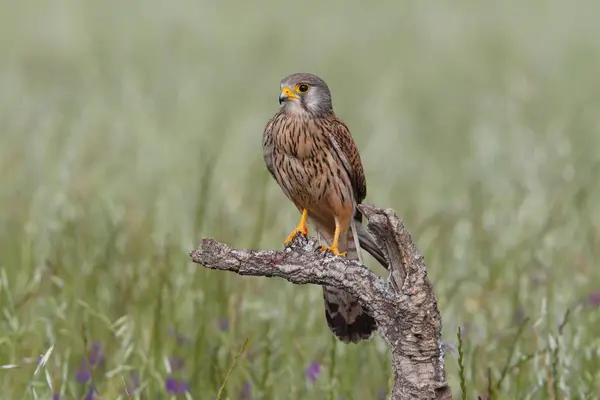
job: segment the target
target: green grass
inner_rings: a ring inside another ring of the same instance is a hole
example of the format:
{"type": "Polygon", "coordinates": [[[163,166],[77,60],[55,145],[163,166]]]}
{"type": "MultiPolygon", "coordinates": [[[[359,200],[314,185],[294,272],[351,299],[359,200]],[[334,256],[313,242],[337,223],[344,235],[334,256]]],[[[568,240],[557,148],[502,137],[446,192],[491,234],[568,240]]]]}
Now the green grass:
{"type": "Polygon", "coordinates": [[[324,76],[332,89],[335,111],[350,127],[361,151],[368,182],[368,201],[398,211],[425,257],[437,295],[447,343],[446,374],[457,398],[461,398],[456,333],[462,327],[463,377],[467,399],[494,394],[496,399],[592,399],[600,391],[599,308],[591,306],[588,295],[600,291],[600,118],[597,80],[600,69],[600,3],[593,1],[386,1],[372,5],[357,1],[247,2],[71,0],[46,1],[0,2],[0,366],[0,391],[4,399],[50,398],[51,388],[65,399],[81,398],[89,388],[76,380],[77,369],[93,342],[101,342],[104,361],[91,375],[101,399],[118,399],[136,372],[145,398],[168,398],[164,387],[169,371],[167,357],[182,357],[185,366],[171,374],[189,383],[189,399],[216,399],[239,399],[245,382],[254,399],[374,399],[389,386],[390,360],[381,337],[354,347],[335,342],[326,326],[320,288],[206,270],[191,263],[187,254],[205,235],[244,248],[279,248],[299,216],[263,166],[261,142],[264,125],[276,110],[279,80],[291,72],[308,71],[324,76]],[[313,362],[320,363],[320,376],[311,384],[304,371],[313,362]],[[36,357],[47,353],[36,374],[36,357]]]}

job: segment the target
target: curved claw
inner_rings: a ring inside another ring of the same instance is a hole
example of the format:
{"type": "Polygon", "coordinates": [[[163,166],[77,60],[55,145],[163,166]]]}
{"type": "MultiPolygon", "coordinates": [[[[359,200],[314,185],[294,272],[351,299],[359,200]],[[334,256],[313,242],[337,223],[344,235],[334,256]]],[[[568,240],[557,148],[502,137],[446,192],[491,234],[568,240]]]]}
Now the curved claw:
{"type": "Polygon", "coordinates": [[[290,233],[286,239],[285,238],[284,244],[287,245],[298,235],[308,236],[308,231],[307,229],[303,230],[295,229],[290,233]]]}
{"type": "Polygon", "coordinates": [[[348,252],[342,252],[344,253],[339,252],[339,250],[337,246],[325,247],[327,246],[321,246],[319,249],[320,252],[329,252],[333,254],[333,255],[345,257],[347,253],[348,252]]]}

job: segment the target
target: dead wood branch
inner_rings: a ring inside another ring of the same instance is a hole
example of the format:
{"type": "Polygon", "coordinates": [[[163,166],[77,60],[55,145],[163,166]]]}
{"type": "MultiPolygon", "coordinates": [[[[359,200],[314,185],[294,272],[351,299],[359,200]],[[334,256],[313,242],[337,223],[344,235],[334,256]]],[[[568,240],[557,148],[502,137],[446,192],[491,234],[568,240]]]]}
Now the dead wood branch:
{"type": "Polygon", "coordinates": [[[433,288],[428,278],[423,256],[419,253],[403,223],[391,209],[383,210],[370,205],[360,205],[359,208],[368,221],[367,227],[389,260],[390,274],[386,281],[359,263],[330,255],[324,255],[314,251],[316,243],[314,239],[297,236],[284,251],[235,250],[210,238],[203,239],[200,249],[190,252],[193,261],[210,269],[231,271],[241,275],[279,277],[295,284],[312,284],[332,286],[346,291],[359,299],[360,303],[371,312],[377,323],[378,331],[387,342],[391,350],[394,379],[391,400],[425,399],[452,399],[451,391],[446,382],[444,368],[444,356],[441,337],[442,324],[433,288]]]}

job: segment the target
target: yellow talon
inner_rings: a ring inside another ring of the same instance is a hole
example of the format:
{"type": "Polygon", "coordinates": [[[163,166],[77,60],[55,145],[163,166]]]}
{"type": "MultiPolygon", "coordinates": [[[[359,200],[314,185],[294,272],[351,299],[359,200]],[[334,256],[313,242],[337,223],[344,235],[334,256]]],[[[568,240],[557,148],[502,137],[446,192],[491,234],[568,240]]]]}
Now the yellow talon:
{"type": "Polygon", "coordinates": [[[334,239],[332,245],[328,248],[325,246],[321,246],[320,250],[321,252],[328,251],[337,256],[346,256],[346,252],[340,253],[338,247],[340,232],[340,227],[337,223],[336,226],[334,234],[334,239]]]}
{"type": "Polygon", "coordinates": [[[322,252],[328,251],[337,256],[340,256],[345,257],[347,253],[346,252],[340,253],[338,248],[336,245],[334,248],[333,244],[331,247],[321,246],[319,250],[322,252]]]}
{"type": "Polygon", "coordinates": [[[295,230],[292,231],[288,236],[285,241],[285,245],[289,244],[297,234],[309,235],[308,234],[308,229],[306,224],[308,211],[305,208],[302,213],[301,219],[298,225],[295,230]]]}

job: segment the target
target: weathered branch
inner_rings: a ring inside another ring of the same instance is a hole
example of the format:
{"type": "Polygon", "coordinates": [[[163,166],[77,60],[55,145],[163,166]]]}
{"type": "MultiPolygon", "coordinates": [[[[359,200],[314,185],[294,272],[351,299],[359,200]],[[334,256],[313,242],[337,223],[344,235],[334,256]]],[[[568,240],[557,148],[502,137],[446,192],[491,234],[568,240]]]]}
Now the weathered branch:
{"type": "Polygon", "coordinates": [[[428,279],[423,257],[414,245],[402,222],[391,209],[383,210],[370,205],[360,205],[359,208],[368,221],[367,227],[389,260],[391,276],[384,280],[358,262],[313,251],[316,244],[315,239],[297,236],[284,251],[268,251],[236,250],[209,238],[203,239],[200,249],[190,252],[193,261],[211,269],[231,271],[243,275],[248,275],[283,278],[294,284],[314,284],[332,286],[343,290],[358,298],[361,305],[370,311],[377,323],[378,330],[391,348],[394,379],[390,400],[427,399],[452,399],[451,391],[445,380],[443,348],[441,338],[441,319],[432,285],[428,279]]]}

